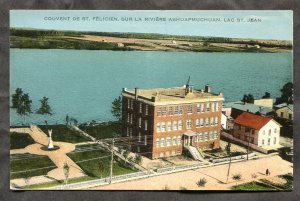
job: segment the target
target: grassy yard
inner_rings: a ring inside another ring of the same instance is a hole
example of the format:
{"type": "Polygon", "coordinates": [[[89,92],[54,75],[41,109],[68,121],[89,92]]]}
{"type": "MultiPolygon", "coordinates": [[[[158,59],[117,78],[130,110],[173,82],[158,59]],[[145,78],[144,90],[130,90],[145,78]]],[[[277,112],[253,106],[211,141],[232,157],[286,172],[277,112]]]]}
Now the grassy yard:
{"type": "Polygon", "coordinates": [[[94,125],[80,125],[79,128],[90,135],[96,138],[97,139],[111,138],[118,133],[120,133],[121,127],[121,123],[113,122],[110,123],[94,125]]]}
{"type": "Polygon", "coordinates": [[[34,144],[35,142],[28,133],[21,133],[15,132],[11,132],[10,135],[10,149],[19,149],[24,148],[29,145],[34,144]]]}
{"type": "Polygon", "coordinates": [[[292,190],[293,188],[293,176],[289,174],[284,175],[278,176],[286,180],[286,183],[284,184],[279,184],[271,182],[265,179],[262,179],[257,182],[252,182],[239,185],[233,187],[232,190],[251,191],[269,191],[288,190],[292,190]]]}
{"type": "Polygon", "coordinates": [[[10,171],[11,171],[10,175],[10,179],[23,178],[27,176],[31,177],[36,176],[45,175],[51,170],[56,168],[55,164],[46,156],[37,155],[31,154],[14,154],[9,157],[11,157],[10,162],[10,171]]]}
{"type": "MultiPolygon", "coordinates": [[[[105,150],[99,149],[99,145],[84,145],[80,146],[76,146],[76,150],[70,153],[68,153],[68,155],[88,176],[93,177],[105,177],[109,176],[110,168],[110,161],[111,157],[110,152],[109,152],[105,150]],[[103,169],[102,176],[99,170],[99,167],[100,161],[103,165],[103,169]],[[83,160],[89,160],[87,161],[79,162],[83,160]],[[99,157],[104,157],[102,158],[97,158],[99,157]],[[88,159],[93,159],[91,160],[88,159]]],[[[113,175],[119,175],[131,173],[136,172],[136,170],[134,170],[124,165],[124,164],[125,163],[114,160],[113,169],[113,175]]]]}
{"type": "Polygon", "coordinates": [[[73,143],[78,143],[83,142],[90,141],[90,139],[80,134],[76,131],[72,129],[65,125],[61,125],[63,124],[59,125],[39,125],[39,128],[44,132],[47,134],[48,134],[48,129],[52,129],[52,137],[53,141],[57,141],[73,143]]]}

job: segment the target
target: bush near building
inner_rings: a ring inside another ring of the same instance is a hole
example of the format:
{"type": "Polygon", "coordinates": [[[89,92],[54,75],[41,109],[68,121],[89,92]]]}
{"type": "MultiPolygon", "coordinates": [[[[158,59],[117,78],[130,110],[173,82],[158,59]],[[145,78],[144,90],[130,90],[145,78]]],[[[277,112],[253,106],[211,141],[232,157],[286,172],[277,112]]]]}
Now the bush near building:
{"type": "Polygon", "coordinates": [[[38,126],[42,131],[48,135],[48,130],[52,129],[52,137],[53,141],[57,141],[73,143],[78,143],[83,142],[90,141],[90,139],[82,135],[78,132],[74,130],[66,125],[65,125],[59,124],[61,125],[40,125],[38,126]]]}
{"type": "Polygon", "coordinates": [[[24,148],[29,145],[34,144],[35,142],[32,138],[28,133],[21,133],[15,132],[11,132],[10,135],[10,149],[19,149],[24,148]]]}

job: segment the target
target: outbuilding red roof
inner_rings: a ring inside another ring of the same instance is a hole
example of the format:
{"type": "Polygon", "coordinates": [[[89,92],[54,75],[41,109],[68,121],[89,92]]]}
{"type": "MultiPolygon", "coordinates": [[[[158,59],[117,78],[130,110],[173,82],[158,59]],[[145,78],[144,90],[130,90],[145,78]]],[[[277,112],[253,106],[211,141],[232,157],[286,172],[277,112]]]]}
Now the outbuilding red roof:
{"type": "Polygon", "coordinates": [[[270,118],[262,116],[252,114],[247,112],[244,112],[234,120],[235,123],[248,127],[258,130],[260,129],[269,122],[273,118],[270,118]]]}

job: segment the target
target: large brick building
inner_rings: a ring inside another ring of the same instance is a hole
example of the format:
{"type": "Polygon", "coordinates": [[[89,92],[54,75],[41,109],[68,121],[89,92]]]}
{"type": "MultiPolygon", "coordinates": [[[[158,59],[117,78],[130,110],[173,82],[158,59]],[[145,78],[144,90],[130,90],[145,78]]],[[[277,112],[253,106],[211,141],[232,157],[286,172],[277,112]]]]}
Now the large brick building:
{"type": "Polygon", "coordinates": [[[147,156],[152,159],[156,158],[172,156],[182,154],[184,146],[191,146],[205,148],[218,148],[220,143],[221,114],[223,97],[222,94],[215,94],[211,93],[210,85],[205,86],[205,90],[194,90],[192,86],[187,85],[182,87],[158,89],[152,89],[142,90],[140,89],[128,90],[124,88],[122,94],[122,117],[123,121],[122,126],[122,130],[124,134],[129,140],[128,144],[131,150],[147,156]]]}

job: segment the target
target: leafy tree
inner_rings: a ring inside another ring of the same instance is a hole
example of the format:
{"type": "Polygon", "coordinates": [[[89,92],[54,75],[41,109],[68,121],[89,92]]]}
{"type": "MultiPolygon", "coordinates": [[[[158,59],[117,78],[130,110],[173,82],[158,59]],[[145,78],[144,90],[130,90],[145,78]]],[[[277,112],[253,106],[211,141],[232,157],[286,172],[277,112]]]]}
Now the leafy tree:
{"type": "Polygon", "coordinates": [[[15,109],[19,107],[21,103],[21,97],[23,96],[23,92],[21,88],[17,88],[15,91],[15,94],[12,95],[12,104],[11,108],[15,108],[15,109]]]}
{"type": "Polygon", "coordinates": [[[117,118],[118,121],[121,121],[122,109],[122,99],[120,95],[118,98],[114,99],[114,101],[112,103],[112,107],[111,112],[114,117],[117,118]]]}
{"type": "Polygon", "coordinates": [[[135,163],[136,163],[140,165],[142,162],[142,158],[140,154],[137,154],[135,158],[135,163]]]}
{"type": "Polygon", "coordinates": [[[289,82],[285,84],[280,91],[282,92],[281,97],[277,98],[276,100],[276,104],[286,103],[291,104],[293,104],[293,83],[289,82]]]}
{"type": "Polygon", "coordinates": [[[264,99],[266,99],[271,98],[271,94],[269,92],[265,92],[265,95],[261,97],[264,99]]]}
{"type": "Polygon", "coordinates": [[[205,179],[204,177],[200,179],[197,183],[198,186],[200,187],[204,187],[205,186],[207,182],[206,177],[205,179]]]}
{"type": "MultiPolygon", "coordinates": [[[[40,108],[39,108],[36,113],[38,114],[45,115],[50,115],[54,114],[52,112],[52,110],[50,106],[48,100],[50,99],[46,97],[43,97],[40,101],[39,99],[41,106],[40,104],[40,108]]],[[[47,121],[45,120],[46,125],[47,125],[47,121]]]]}
{"type": "Polygon", "coordinates": [[[31,108],[32,100],[31,102],[30,98],[28,94],[24,94],[20,96],[20,100],[16,108],[16,111],[18,115],[23,116],[23,124],[27,123],[26,122],[26,116],[28,116],[31,112],[32,114],[31,108]]]}
{"type": "Polygon", "coordinates": [[[246,93],[243,97],[243,99],[241,101],[245,103],[254,103],[254,98],[252,94],[248,94],[247,96],[246,93]]]}

